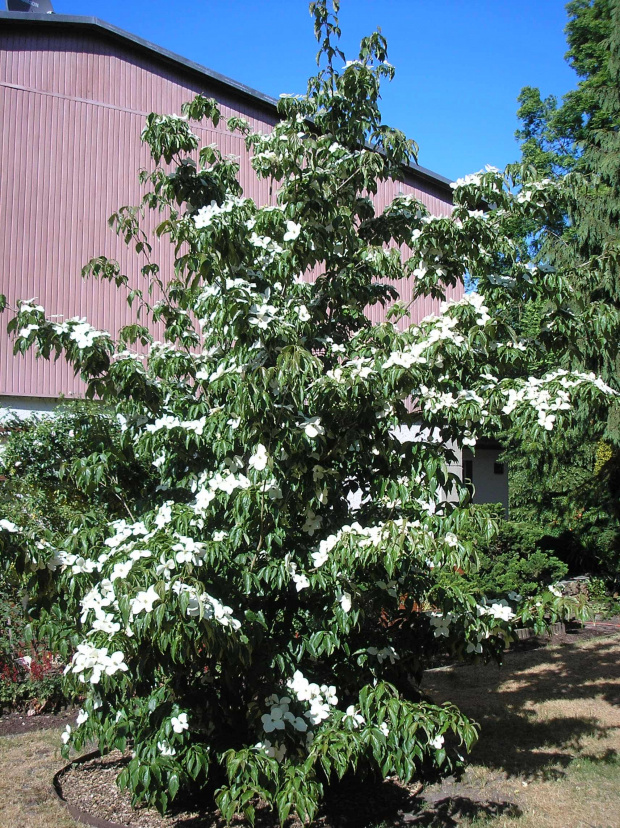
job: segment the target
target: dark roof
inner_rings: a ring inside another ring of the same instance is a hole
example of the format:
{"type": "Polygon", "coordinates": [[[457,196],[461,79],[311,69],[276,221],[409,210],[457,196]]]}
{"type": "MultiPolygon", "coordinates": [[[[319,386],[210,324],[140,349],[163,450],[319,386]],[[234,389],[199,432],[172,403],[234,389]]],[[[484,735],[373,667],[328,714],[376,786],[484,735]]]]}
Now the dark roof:
{"type": "MultiPolygon", "coordinates": [[[[272,114],[277,115],[277,101],[269,96],[212,70],[95,17],[54,14],[43,14],[0,11],[1,25],[51,25],[86,32],[119,41],[134,48],[137,52],[146,53],[151,57],[204,78],[208,78],[210,82],[250,102],[267,110],[272,114]]],[[[413,177],[427,182],[448,192],[451,198],[450,179],[418,165],[412,165],[407,169],[413,177]]]]}

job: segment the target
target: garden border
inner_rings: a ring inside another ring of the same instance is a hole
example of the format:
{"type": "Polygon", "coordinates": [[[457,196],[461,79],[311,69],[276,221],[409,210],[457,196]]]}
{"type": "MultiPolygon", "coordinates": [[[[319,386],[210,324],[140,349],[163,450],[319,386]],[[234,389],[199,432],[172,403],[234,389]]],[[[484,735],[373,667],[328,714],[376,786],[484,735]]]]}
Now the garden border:
{"type": "Polygon", "coordinates": [[[67,801],[64,797],[60,780],[63,774],[70,770],[74,765],[85,763],[93,759],[100,758],[101,754],[99,750],[95,750],[78,757],[71,762],[64,766],[53,775],[52,786],[57,799],[67,810],[72,817],[79,822],[92,828],[130,828],[126,824],[114,822],[100,818],[89,812],[84,811],[67,801]]]}

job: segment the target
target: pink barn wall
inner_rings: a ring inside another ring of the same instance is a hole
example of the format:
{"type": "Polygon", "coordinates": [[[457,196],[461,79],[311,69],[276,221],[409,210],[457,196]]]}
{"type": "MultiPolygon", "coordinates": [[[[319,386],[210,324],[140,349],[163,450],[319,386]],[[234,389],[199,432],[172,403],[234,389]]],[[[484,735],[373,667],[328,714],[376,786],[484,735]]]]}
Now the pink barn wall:
{"type": "MultiPolygon", "coordinates": [[[[141,193],[137,178],[137,169],[149,166],[148,152],[139,140],[145,117],[149,112],[180,113],[181,104],[199,92],[219,100],[224,118],[242,114],[255,130],[269,130],[276,121],[272,107],[188,70],[94,32],[42,25],[33,27],[0,27],[0,216],[0,292],[5,293],[12,305],[17,298],[36,298],[49,314],[86,317],[93,326],[114,331],[134,318],[120,291],[109,285],[80,279],[81,268],[90,258],[102,254],[118,260],[126,274],[138,273],[136,257],[109,228],[106,219],[122,205],[138,203],[141,193]]],[[[51,397],[81,395],[83,386],[63,360],[50,364],[31,355],[13,356],[4,316],[0,320],[0,397],[51,397]]],[[[263,204],[270,200],[269,184],[254,177],[241,137],[231,135],[222,127],[197,130],[202,143],[217,143],[223,152],[241,156],[240,178],[246,195],[263,204]]],[[[435,214],[449,214],[450,204],[444,188],[412,178],[406,182],[383,182],[375,200],[380,210],[399,192],[416,194],[435,214]]],[[[153,259],[160,264],[164,278],[172,272],[172,259],[164,244],[160,249],[155,245],[153,259]]],[[[420,318],[438,307],[429,300],[416,304],[415,318],[420,318]]],[[[381,312],[373,308],[370,318],[379,322],[381,312]]]]}

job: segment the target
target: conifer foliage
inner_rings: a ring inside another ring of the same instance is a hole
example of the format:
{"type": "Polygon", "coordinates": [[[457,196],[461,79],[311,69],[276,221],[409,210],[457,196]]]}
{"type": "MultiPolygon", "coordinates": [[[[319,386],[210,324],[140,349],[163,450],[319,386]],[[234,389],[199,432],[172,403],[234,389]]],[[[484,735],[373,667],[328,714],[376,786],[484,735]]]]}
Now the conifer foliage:
{"type": "MultiPolygon", "coordinates": [[[[150,188],[142,207],[162,211],[158,234],[169,239],[175,254],[175,278],[164,283],[154,262],[142,267],[142,276],[161,296],[153,301],[147,288],[129,293],[135,308],[164,324],[164,342],[153,342],[147,326],[134,324],[115,337],[80,320],[58,321],[33,302],[21,301],[12,324],[18,352],[34,346],[43,357],[62,351],[89,385],[89,393],[114,406],[125,440],[157,476],[148,505],[131,519],[113,520],[99,533],[37,536],[6,520],[0,521],[2,552],[47,599],[40,621],[65,652],[68,682],[87,697],[76,723],[63,738],[78,749],[93,737],[103,749],[130,749],[132,757],[118,782],[164,811],[180,789],[210,789],[226,820],[241,811],[252,821],[257,796],[286,816],[314,817],[326,786],[349,771],[410,780],[429,767],[449,772],[476,739],[476,727],[451,704],[435,705],[420,692],[421,672],[438,651],[470,659],[498,656],[516,623],[542,627],[571,608],[556,590],[476,601],[453,574],[475,565],[471,538],[494,533],[493,525],[469,506],[469,491],[448,471],[448,440],[461,447],[509,423],[542,439],[569,417],[574,400],[606,398],[612,391],[593,375],[556,370],[534,377],[525,373],[530,349],[544,347],[540,340],[516,339],[509,323],[517,296],[545,299],[548,353],[565,348],[578,333],[579,320],[562,312],[570,274],[544,271],[527,261],[505,231],[513,217],[540,223],[563,205],[563,186],[530,177],[488,169],[455,183],[453,216],[435,218],[412,196],[399,196],[379,215],[372,202],[379,181],[399,176],[415,156],[415,144],[382,123],[378,106],[380,81],[394,76],[380,32],[363,40],[357,60],[346,62],[338,47],[339,24],[324,0],[311,4],[320,49],[320,70],[305,95],[282,97],[279,122],[270,134],[253,134],[240,118],[226,124],[244,135],[256,174],[272,181],[278,203],[260,207],[240,192],[237,163],[211,146],[200,148],[190,123],[221,120],[216,103],[199,96],[178,116],[149,116],[144,134],[156,167],[142,178],[150,188]],[[414,295],[437,297],[437,313],[414,325],[393,284],[404,277],[414,282],[414,295]],[[467,274],[479,288],[458,301],[445,301],[447,287],[461,284],[467,274]],[[391,321],[372,326],[365,309],[390,304],[391,321]]],[[[150,250],[139,224],[140,210],[121,210],[112,221],[139,254],[150,250]]],[[[116,263],[99,257],[85,269],[92,277],[130,283],[116,263]]]]}
{"type": "MultiPolygon", "coordinates": [[[[567,365],[596,372],[618,391],[620,387],[620,359],[617,346],[620,334],[620,4],[617,0],[574,0],[567,5],[567,60],[579,78],[575,88],[565,95],[560,105],[553,95],[543,99],[538,88],[522,89],[519,113],[523,126],[518,132],[524,162],[534,165],[540,174],[563,180],[572,191],[564,212],[555,216],[535,248],[540,261],[559,268],[577,264],[573,271],[570,306],[579,313],[589,307],[591,335],[583,335],[567,358],[567,365]],[[594,257],[600,263],[595,270],[588,265],[594,257]]],[[[537,522],[552,523],[562,539],[558,545],[575,572],[598,572],[617,585],[619,576],[620,544],[620,406],[616,403],[606,414],[586,406],[580,408],[573,427],[556,435],[551,445],[540,448],[515,436],[512,440],[511,467],[519,473],[513,477],[512,498],[513,512],[520,520],[535,514],[537,522]]],[[[537,241],[535,225],[524,223],[516,228],[525,246],[537,241]]],[[[522,311],[521,320],[537,315],[537,304],[522,311]]]]}

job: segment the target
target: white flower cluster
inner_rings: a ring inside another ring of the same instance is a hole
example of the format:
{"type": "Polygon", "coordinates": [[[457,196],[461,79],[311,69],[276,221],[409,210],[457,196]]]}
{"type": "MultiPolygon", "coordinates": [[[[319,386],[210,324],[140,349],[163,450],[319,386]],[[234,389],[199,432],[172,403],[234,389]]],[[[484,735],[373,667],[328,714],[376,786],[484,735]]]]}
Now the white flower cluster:
{"type": "Polygon", "coordinates": [[[456,307],[463,307],[472,306],[477,315],[476,324],[482,327],[491,319],[488,308],[485,304],[485,298],[480,294],[476,292],[471,292],[465,294],[460,300],[452,300],[442,303],[440,310],[440,314],[444,314],[448,311],[456,307]]]}
{"type": "Polygon", "coordinates": [[[611,395],[616,395],[615,391],[592,373],[570,372],[560,370],[539,378],[531,377],[518,389],[511,388],[502,391],[509,398],[502,410],[505,414],[510,414],[521,404],[526,403],[536,410],[538,417],[538,424],[547,430],[552,430],[556,419],[556,415],[552,412],[571,409],[571,400],[569,390],[584,384],[591,384],[604,394],[611,395]],[[553,393],[548,386],[556,382],[563,387],[554,389],[553,393]]]}
{"type": "Polygon", "coordinates": [[[248,466],[258,471],[261,471],[265,469],[269,463],[269,456],[266,447],[262,444],[259,443],[255,448],[248,462],[248,466]]]}
{"type": "MultiPolygon", "coordinates": [[[[384,538],[386,529],[383,522],[375,526],[363,527],[357,522],[355,522],[350,525],[346,525],[320,542],[317,550],[310,553],[315,567],[319,568],[325,564],[329,557],[329,554],[340,541],[346,536],[355,535],[362,538],[358,544],[361,549],[370,546],[378,546],[384,538]]],[[[401,524],[402,528],[408,528],[414,525],[402,520],[401,524]]],[[[400,522],[394,521],[395,525],[400,522]]]]}
{"type": "Polygon", "coordinates": [[[283,496],[281,487],[273,477],[269,480],[265,480],[262,486],[261,491],[268,496],[270,500],[274,501],[282,499],[283,496]]]}
{"type": "Polygon", "coordinates": [[[99,331],[88,324],[85,318],[76,317],[62,323],[52,325],[53,330],[58,334],[69,334],[69,338],[75,342],[78,348],[82,350],[93,345],[96,339],[103,337],[109,337],[108,333],[104,331],[99,331]]]}
{"type": "Polygon", "coordinates": [[[111,522],[110,527],[114,529],[114,534],[104,541],[105,545],[113,549],[119,549],[125,546],[127,540],[133,536],[144,538],[149,536],[148,530],[143,522],[128,523],[123,519],[111,522]]]}
{"type": "Polygon", "coordinates": [[[186,431],[191,431],[198,435],[202,435],[207,422],[207,417],[204,416],[196,420],[182,420],[178,417],[171,415],[166,415],[156,419],[154,423],[145,425],[145,430],[150,433],[155,433],[163,429],[170,430],[176,428],[180,428],[186,431]]]}
{"type": "Polygon", "coordinates": [[[479,187],[482,182],[482,176],[486,173],[492,173],[499,174],[500,172],[498,168],[490,165],[486,165],[484,170],[481,170],[476,173],[469,174],[450,183],[450,187],[454,189],[465,186],[474,185],[479,187]]]}
{"type": "Polygon", "coordinates": [[[311,724],[316,725],[329,718],[331,712],[331,707],[337,706],[338,700],[335,686],[320,685],[309,682],[299,670],[294,673],[293,678],[288,680],[287,687],[299,701],[308,701],[311,708],[303,714],[311,724]]]}
{"type": "Polygon", "coordinates": [[[490,631],[484,631],[476,634],[475,643],[472,641],[468,642],[466,650],[468,654],[476,653],[474,654],[482,654],[483,650],[482,642],[486,639],[488,639],[490,635],[490,631]]]}
{"type": "Polygon", "coordinates": [[[19,300],[19,314],[34,314],[41,315],[45,312],[44,308],[40,305],[35,304],[35,299],[28,300],[19,300]]]}
{"type": "Polygon", "coordinates": [[[188,717],[187,713],[181,713],[175,717],[171,717],[170,721],[173,731],[177,734],[181,734],[185,730],[189,729],[188,717]]]}
{"type": "Polygon", "coordinates": [[[55,557],[55,563],[63,567],[71,567],[71,571],[74,576],[83,573],[89,574],[101,570],[104,561],[100,560],[96,561],[71,553],[60,551],[55,557]]]}
{"type": "Polygon", "coordinates": [[[287,219],[286,224],[286,231],[283,238],[284,241],[294,241],[299,237],[301,229],[301,225],[287,219]]]}
{"type": "MultiPolygon", "coordinates": [[[[419,389],[419,393],[420,399],[424,401],[424,409],[432,413],[436,413],[442,410],[457,409],[462,402],[474,402],[481,408],[477,418],[482,425],[489,414],[485,406],[486,404],[484,399],[472,389],[463,389],[457,392],[441,391],[421,385],[419,389]]],[[[469,442],[463,439],[463,445],[475,445],[475,440],[469,442]]]]}
{"type": "Polygon", "coordinates": [[[215,217],[230,213],[236,207],[243,206],[247,201],[242,198],[232,197],[227,197],[225,201],[220,205],[213,199],[209,205],[201,207],[193,217],[196,229],[202,229],[210,225],[215,217]]]}
{"type": "Polygon", "coordinates": [[[434,627],[434,635],[436,638],[449,636],[450,632],[449,628],[451,623],[455,620],[456,616],[451,612],[444,614],[440,612],[432,612],[430,619],[431,626],[434,627]]]}
{"type": "Polygon", "coordinates": [[[297,423],[298,427],[303,430],[306,436],[311,439],[315,439],[317,437],[325,434],[325,429],[321,422],[321,418],[317,416],[314,416],[297,423]]]}
{"type": "Polygon", "coordinates": [[[207,549],[206,545],[191,538],[175,533],[175,539],[178,541],[172,546],[172,550],[175,554],[175,561],[180,564],[186,563],[190,563],[197,566],[203,562],[207,549]]]}
{"type": "Polygon", "coordinates": [[[302,531],[306,532],[312,537],[322,524],[322,517],[318,515],[311,509],[307,507],[305,515],[305,521],[302,527],[302,531]]]}
{"type": "Polygon", "coordinates": [[[278,762],[282,762],[286,754],[287,749],[285,744],[272,743],[270,740],[266,739],[259,742],[254,746],[257,751],[264,752],[268,757],[275,758],[278,762]]]}
{"type": "MultiPolygon", "coordinates": [[[[539,181],[529,182],[523,185],[519,192],[515,195],[515,201],[522,204],[530,202],[538,196],[542,190],[546,189],[552,183],[551,179],[546,178],[539,181]]],[[[545,204],[544,200],[540,199],[537,203],[541,208],[545,204]]]]}
{"type": "Polygon", "coordinates": [[[130,606],[130,618],[132,619],[137,615],[144,611],[147,614],[151,613],[156,602],[162,600],[152,584],[146,591],[139,591],[132,600],[130,606]]]}
{"type": "Polygon", "coordinates": [[[478,324],[483,325],[489,320],[488,309],[483,305],[477,305],[473,302],[451,302],[442,304],[441,316],[430,315],[421,320],[419,326],[410,328],[408,334],[412,333],[419,336],[424,334],[424,338],[409,344],[400,350],[394,351],[383,364],[383,370],[396,366],[407,369],[417,364],[425,364],[429,361],[427,351],[433,346],[440,342],[449,341],[460,347],[466,342],[465,337],[456,330],[459,323],[459,319],[447,312],[453,308],[463,304],[473,304],[479,312],[477,319],[478,324]]]}
{"type": "MultiPolygon", "coordinates": [[[[392,352],[388,358],[383,364],[383,369],[386,370],[394,366],[409,369],[415,364],[425,364],[427,359],[423,354],[431,344],[430,339],[424,342],[413,343],[402,350],[392,352]]],[[[439,331],[439,327],[432,329],[439,331]]],[[[454,320],[455,325],[457,320],[454,320]]]]}
{"type": "Polygon", "coordinates": [[[264,252],[263,259],[263,264],[271,264],[279,254],[283,252],[282,246],[269,236],[263,236],[253,232],[250,237],[249,241],[254,247],[258,248],[264,252]]]}
{"type": "Polygon", "coordinates": [[[250,324],[256,327],[260,330],[265,330],[275,321],[280,319],[276,306],[266,303],[259,304],[253,304],[250,308],[250,314],[248,320],[250,324]]]}
{"type": "Polygon", "coordinates": [[[100,682],[102,673],[111,676],[120,671],[127,671],[128,667],[124,660],[124,655],[120,650],[108,655],[108,647],[97,648],[87,643],[78,645],[71,662],[65,669],[65,674],[71,672],[79,676],[82,682],[86,681],[85,674],[88,670],[92,670],[89,681],[92,685],[100,682]]]}
{"type": "Polygon", "coordinates": [[[304,718],[296,716],[288,709],[292,699],[287,696],[279,697],[274,694],[265,700],[270,707],[270,711],[262,715],[261,719],[265,733],[270,733],[276,730],[284,730],[288,722],[297,731],[304,733],[308,731],[308,725],[304,718]]]}
{"type": "Polygon", "coordinates": [[[203,472],[198,479],[192,486],[196,499],[190,504],[197,515],[203,518],[210,504],[215,498],[218,491],[230,495],[237,489],[245,490],[252,485],[250,480],[243,473],[236,474],[232,472],[226,473],[218,472],[214,474],[210,472],[203,472]]]}
{"type": "Polygon", "coordinates": [[[391,665],[401,658],[392,646],[387,646],[379,650],[377,647],[371,647],[367,648],[367,653],[370,655],[375,656],[380,664],[389,659],[391,665]]]}
{"type": "Polygon", "coordinates": [[[346,710],[342,720],[348,722],[352,725],[353,729],[358,729],[362,725],[366,724],[365,718],[361,714],[357,712],[355,707],[351,704],[346,710]]]}
{"type": "Polygon", "coordinates": [[[472,173],[458,179],[450,183],[450,187],[453,189],[460,187],[472,185],[472,184],[478,186],[481,184],[481,175],[477,173],[472,173]]]}
{"type": "Polygon", "coordinates": [[[310,582],[305,573],[297,573],[297,564],[287,559],[291,556],[287,555],[286,566],[288,572],[296,588],[297,593],[310,586],[310,582]]]}
{"type": "Polygon", "coordinates": [[[118,609],[118,603],[116,599],[113,583],[110,579],[104,579],[87,593],[80,602],[82,610],[81,621],[85,623],[90,613],[94,613],[95,619],[92,625],[91,631],[101,630],[111,635],[120,630],[120,624],[116,623],[114,613],[105,610],[110,609],[118,609]]]}
{"type": "Polygon", "coordinates": [[[200,592],[193,586],[177,581],[172,586],[172,590],[176,595],[187,594],[189,598],[189,602],[187,608],[187,615],[191,617],[201,616],[208,620],[212,620],[224,627],[229,627],[234,630],[240,629],[241,625],[240,621],[234,618],[233,611],[230,607],[224,605],[217,599],[205,592],[200,592]]]}
{"type": "Polygon", "coordinates": [[[18,338],[27,339],[31,332],[35,331],[40,329],[40,325],[32,323],[20,329],[18,333],[18,338]]]}
{"type": "Polygon", "coordinates": [[[493,602],[489,607],[485,604],[477,605],[477,614],[480,616],[490,616],[498,620],[507,622],[512,620],[516,617],[510,606],[505,600],[502,600],[497,602],[493,602]]]}

